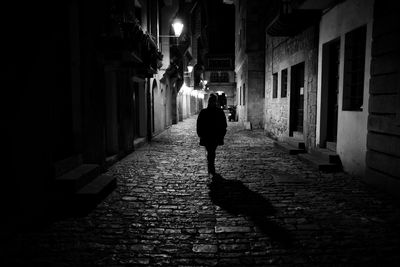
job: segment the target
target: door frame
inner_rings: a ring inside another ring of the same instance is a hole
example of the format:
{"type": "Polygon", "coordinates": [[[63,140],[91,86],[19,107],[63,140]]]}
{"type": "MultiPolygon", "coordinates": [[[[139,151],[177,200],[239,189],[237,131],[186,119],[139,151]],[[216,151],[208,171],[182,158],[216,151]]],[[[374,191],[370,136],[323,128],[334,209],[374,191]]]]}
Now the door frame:
{"type": "Polygon", "coordinates": [[[300,69],[302,68],[303,78],[303,113],[302,122],[303,128],[301,132],[303,133],[304,131],[304,116],[305,104],[304,106],[305,98],[305,63],[304,61],[291,66],[290,71],[290,99],[289,103],[290,107],[289,118],[289,136],[294,136],[294,132],[297,132],[297,128],[298,118],[295,117],[298,116],[297,111],[297,101],[300,96],[300,90],[295,89],[298,88],[296,87],[301,88],[295,84],[297,80],[295,76],[299,70],[300,69]]]}
{"type": "MultiPolygon", "coordinates": [[[[341,41],[340,37],[339,37],[322,44],[322,61],[321,84],[321,104],[320,127],[320,131],[319,146],[323,148],[327,147],[327,143],[331,143],[332,140],[328,140],[328,119],[329,97],[329,91],[330,87],[329,83],[331,75],[331,68],[330,70],[332,60],[330,52],[334,44],[339,44],[339,58],[342,49],[341,45],[341,41]]],[[[338,71],[338,75],[340,75],[340,61],[339,62],[338,71]]],[[[337,121],[338,119],[339,107],[336,115],[337,121]]],[[[338,106],[339,104],[339,91],[338,93],[338,106]]],[[[338,84],[340,80],[340,76],[338,78],[338,84]]],[[[338,120],[335,124],[338,125],[338,120]]],[[[335,130],[337,131],[338,126],[335,130]]],[[[340,84],[337,85],[340,86],[340,84]]]]}

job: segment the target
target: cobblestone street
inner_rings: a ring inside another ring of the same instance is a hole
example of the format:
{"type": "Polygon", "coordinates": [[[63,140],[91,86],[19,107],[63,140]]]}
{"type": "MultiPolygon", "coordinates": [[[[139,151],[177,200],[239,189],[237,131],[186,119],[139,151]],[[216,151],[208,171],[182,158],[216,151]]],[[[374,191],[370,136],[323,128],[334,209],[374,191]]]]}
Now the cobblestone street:
{"type": "Polygon", "coordinates": [[[266,137],[261,130],[248,131],[229,121],[225,145],[217,149],[216,169],[220,176],[212,182],[208,177],[204,148],[199,146],[195,129],[196,115],[172,127],[110,168],[108,173],[117,177],[118,188],[86,217],[72,218],[56,222],[45,229],[17,234],[7,245],[3,266],[91,266],[95,265],[112,266],[316,266],[400,266],[400,210],[390,199],[372,191],[357,179],[343,173],[333,174],[320,173],[292,156],[274,147],[273,140],[266,137]]]}

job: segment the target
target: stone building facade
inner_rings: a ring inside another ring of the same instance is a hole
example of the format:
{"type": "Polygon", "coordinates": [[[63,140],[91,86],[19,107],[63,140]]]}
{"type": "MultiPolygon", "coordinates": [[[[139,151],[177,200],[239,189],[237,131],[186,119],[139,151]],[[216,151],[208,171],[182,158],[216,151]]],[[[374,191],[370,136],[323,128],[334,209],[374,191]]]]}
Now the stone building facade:
{"type": "Polygon", "coordinates": [[[8,189],[1,200],[4,217],[14,221],[27,223],[53,214],[57,211],[65,213],[69,205],[77,209],[105,197],[116,185],[115,177],[107,177],[102,174],[109,165],[134,150],[136,145],[150,138],[168,125],[170,114],[166,107],[171,105],[171,94],[160,86],[161,77],[156,75],[162,64],[162,56],[158,39],[160,18],[165,3],[174,5],[174,1],[125,0],[121,1],[99,1],[95,3],[86,1],[63,1],[55,3],[28,3],[23,7],[10,3],[4,6],[8,13],[1,25],[5,26],[7,20],[14,21],[17,17],[19,22],[8,26],[4,32],[8,37],[5,43],[8,54],[3,63],[8,71],[1,76],[2,81],[10,85],[4,99],[8,100],[2,104],[2,114],[13,114],[6,119],[8,126],[4,131],[8,141],[4,153],[11,156],[4,162],[8,166],[8,173],[4,188],[8,189]],[[33,155],[27,158],[21,154],[29,151],[33,155]],[[30,53],[20,53],[27,50],[28,39],[30,53]],[[87,190],[94,183],[96,190],[87,190]]]}
{"type": "Polygon", "coordinates": [[[267,34],[266,39],[266,51],[265,56],[266,60],[265,79],[265,108],[264,115],[265,123],[264,128],[267,133],[274,138],[282,140],[288,137],[296,138],[300,141],[305,142],[307,147],[311,148],[315,147],[315,135],[317,96],[317,67],[318,51],[317,47],[318,33],[318,29],[315,25],[292,37],[287,36],[281,37],[267,34]]]}
{"type": "Polygon", "coordinates": [[[265,129],[269,135],[280,140],[288,140],[287,137],[304,142],[307,152],[320,152],[324,149],[339,156],[344,171],[363,177],[365,169],[366,142],[369,90],[369,74],[373,9],[373,1],[348,0],[339,2],[331,1],[321,1],[317,3],[310,1],[284,1],[277,10],[278,15],[267,27],[266,72],[265,129]],[[357,139],[347,138],[357,135],[357,139]]]}
{"type": "Polygon", "coordinates": [[[204,106],[204,96],[202,80],[204,79],[205,56],[208,51],[208,39],[207,28],[209,24],[209,19],[206,15],[209,6],[207,1],[202,1],[192,0],[190,1],[180,1],[180,8],[178,12],[179,16],[183,19],[185,25],[182,37],[178,39],[179,44],[179,50],[175,50],[175,55],[179,55],[179,74],[182,78],[182,82],[179,89],[177,99],[178,105],[178,120],[181,121],[199,112],[204,106]]]}
{"type": "Polygon", "coordinates": [[[362,1],[358,0],[336,1],[323,1],[315,2],[307,1],[286,1],[290,6],[283,15],[284,19],[273,21],[267,28],[266,45],[266,69],[265,130],[274,138],[283,139],[287,136],[297,136],[291,130],[290,116],[292,89],[292,68],[304,60],[304,104],[303,137],[306,144],[306,150],[310,153],[325,151],[338,155],[344,171],[363,178],[366,182],[395,196],[399,196],[400,184],[399,155],[398,150],[400,141],[398,128],[400,99],[398,82],[399,72],[399,28],[398,7],[390,1],[362,1]],[[300,34],[289,35],[297,23],[302,24],[302,15],[311,11],[317,18],[310,27],[302,30],[300,34]],[[286,36],[278,36],[286,31],[286,36]]]}
{"type": "Polygon", "coordinates": [[[236,104],[236,89],[234,67],[234,59],[233,55],[222,55],[220,54],[215,56],[209,55],[206,57],[206,61],[205,78],[208,82],[207,83],[207,87],[210,92],[214,92],[226,98],[226,102],[225,105],[227,106],[236,104]]]}
{"type": "Polygon", "coordinates": [[[237,90],[236,94],[237,98],[237,113],[239,121],[245,124],[247,128],[264,128],[263,115],[264,105],[265,49],[264,26],[266,18],[264,11],[266,11],[270,1],[255,1],[235,0],[235,7],[235,66],[236,84],[237,90]]]}
{"type": "MultiPolygon", "coordinates": [[[[172,104],[176,96],[176,92],[174,92],[173,80],[170,76],[170,64],[171,60],[170,49],[171,45],[176,41],[174,38],[164,37],[157,37],[158,44],[161,52],[163,54],[162,65],[158,73],[154,75],[154,79],[151,85],[151,91],[153,102],[151,103],[153,107],[152,114],[154,118],[153,127],[152,126],[153,135],[157,135],[172,125],[173,121],[172,115],[173,113],[173,108],[172,104]]],[[[159,8],[159,12],[161,15],[159,18],[159,24],[154,24],[158,29],[158,35],[153,36],[167,36],[172,35],[172,30],[171,28],[172,20],[179,8],[179,1],[175,0],[173,1],[157,1],[160,3],[159,8]]]]}

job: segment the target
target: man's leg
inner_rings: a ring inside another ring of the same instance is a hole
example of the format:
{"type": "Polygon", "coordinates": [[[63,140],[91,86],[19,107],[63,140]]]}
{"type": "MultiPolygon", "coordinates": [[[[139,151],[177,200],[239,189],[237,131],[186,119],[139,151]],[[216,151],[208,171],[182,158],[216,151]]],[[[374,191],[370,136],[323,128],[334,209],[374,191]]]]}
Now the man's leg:
{"type": "Polygon", "coordinates": [[[217,146],[213,145],[208,145],[207,147],[206,145],[207,155],[208,169],[208,173],[214,175],[215,173],[215,164],[216,150],[217,146]]]}

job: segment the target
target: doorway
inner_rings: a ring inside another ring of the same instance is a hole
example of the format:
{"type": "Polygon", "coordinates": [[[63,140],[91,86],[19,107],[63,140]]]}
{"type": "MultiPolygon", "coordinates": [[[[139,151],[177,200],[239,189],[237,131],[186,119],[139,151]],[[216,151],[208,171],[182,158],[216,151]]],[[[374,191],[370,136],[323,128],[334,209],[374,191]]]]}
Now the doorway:
{"type": "Polygon", "coordinates": [[[134,137],[135,139],[139,137],[140,137],[140,114],[139,101],[140,103],[139,96],[139,83],[137,82],[133,82],[133,119],[134,137]]]}
{"type": "Polygon", "coordinates": [[[111,156],[117,154],[119,151],[119,132],[118,109],[118,97],[117,76],[115,70],[111,69],[105,71],[105,136],[106,156],[111,156]]]}
{"type": "Polygon", "coordinates": [[[291,84],[290,107],[290,119],[289,136],[301,136],[303,133],[304,125],[303,127],[304,119],[304,70],[305,66],[304,62],[303,62],[296,65],[292,66],[291,71],[291,84]]]}
{"type": "Polygon", "coordinates": [[[321,108],[321,147],[325,147],[334,150],[336,150],[338,123],[338,110],[339,88],[339,77],[340,55],[340,39],[336,39],[323,45],[322,73],[321,108]]]}

